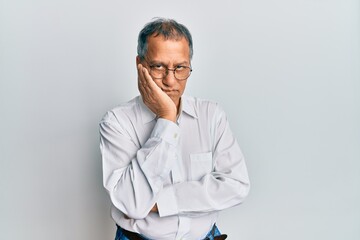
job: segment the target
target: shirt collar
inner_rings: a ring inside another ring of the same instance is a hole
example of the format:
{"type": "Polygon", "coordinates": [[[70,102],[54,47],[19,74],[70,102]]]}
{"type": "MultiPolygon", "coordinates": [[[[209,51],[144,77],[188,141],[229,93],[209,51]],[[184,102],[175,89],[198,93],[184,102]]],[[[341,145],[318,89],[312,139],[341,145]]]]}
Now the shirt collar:
{"type": "Polygon", "coordinates": [[[197,114],[196,113],[195,108],[194,101],[190,101],[193,100],[189,97],[185,95],[184,94],[181,98],[181,110],[190,116],[194,118],[198,118],[197,114]]]}
{"type": "MultiPolygon", "coordinates": [[[[183,95],[181,98],[180,113],[184,112],[190,116],[194,118],[198,118],[198,117],[195,110],[194,104],[191,102],[189,97],[183,95]]],[[[139,102],[141,116],[142,118],[142,122],[145,124],[150,122],[156,118],[156,116],[144,103],[142,99],[141,94],[138,98],[138,102],[139,102]]]]}

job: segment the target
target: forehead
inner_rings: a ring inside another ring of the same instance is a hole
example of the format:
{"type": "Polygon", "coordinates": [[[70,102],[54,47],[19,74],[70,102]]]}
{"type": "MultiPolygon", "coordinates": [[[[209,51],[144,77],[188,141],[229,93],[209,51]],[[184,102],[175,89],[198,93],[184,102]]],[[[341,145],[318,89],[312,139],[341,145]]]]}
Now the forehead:
{"type": "Polygon", "coordinates": [[[162,35],[157,36],[151,35],[153,36],[148,37],[147,41],[148,45],[147,52],[147,57],[151,58],[151,60],[164,61],[190,61],[190,52],[189,45],[186,38],[182,37],[177,39],[167,39],[162,35]]]}

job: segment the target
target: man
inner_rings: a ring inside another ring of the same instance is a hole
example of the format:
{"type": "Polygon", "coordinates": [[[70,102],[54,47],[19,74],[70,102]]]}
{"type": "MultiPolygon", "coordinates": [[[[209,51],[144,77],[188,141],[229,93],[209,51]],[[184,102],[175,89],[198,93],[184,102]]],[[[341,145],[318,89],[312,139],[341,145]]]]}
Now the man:
{"type": "Polygon", "coordinates": [[[231,131],[225,114],[221,108],[214,102],[191,97],[183,96],[187,80],[191,73],[191,60],[193,52],[192,38],[187,28],[173,20],[165,19],[156,19],[146,25],[139,34],[138,45],[138,55],[136,59],[138,74],[138,87],[141,95],[107,112],[100,124],[101,141],[100,146],[102,154],[104,185],[110,196],[112,204],[111,214],[118,227],[116,240],[129,239],[154,239],[159,240],[188,239],[192,240],[209,239],[225,239],[226,235],[221,235],[215,224],[220,211],[241,203],[249,192],[249,181],[246,167],[242,153],[231,131]]]}

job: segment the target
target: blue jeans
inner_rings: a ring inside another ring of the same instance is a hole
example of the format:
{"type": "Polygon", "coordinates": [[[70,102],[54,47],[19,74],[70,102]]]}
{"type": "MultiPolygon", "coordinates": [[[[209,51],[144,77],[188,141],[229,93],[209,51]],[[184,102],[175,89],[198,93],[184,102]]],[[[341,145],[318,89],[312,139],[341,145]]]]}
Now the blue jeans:
{"type": "MultiPolygon", "coordinates": [[[[122,229],[120,228],[122,227],[117,226],[117,230],[115,240],[129,240],[123,233],[122,229]]],[[[218,236],[221,235],[221,234],[218,228],[216,227],[218,226],[214,226],[215,228],[214,236],[218,236]]],[[[212,229],[207,235],[205,238],[208,238],[209,240],[213,240],[212,229]]],[[[149,240],[150,240],[150,239],[143,237],[144,239],[149,240]]]]}

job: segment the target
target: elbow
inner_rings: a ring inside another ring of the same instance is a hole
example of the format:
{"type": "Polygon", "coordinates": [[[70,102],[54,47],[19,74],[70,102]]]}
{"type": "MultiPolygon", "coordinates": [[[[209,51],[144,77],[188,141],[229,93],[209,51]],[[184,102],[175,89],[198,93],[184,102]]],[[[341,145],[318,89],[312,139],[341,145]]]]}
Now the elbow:
{"type": "Polygon", "coordinates": [[[128,218],[136,220],[141,220],[147,217],[147,216],[149,212],[140,210],[138,209],[130,209],[132,210],[127,210],[126,213],[124,213],[128,218]]]}
{"type": "Polygon", "coordinates": [[[250,183],[249,182],[245,184],[244,183],[243,198],[245,198],[249,195],[250,189],[250,183]]]}
{"type": "Polygon", "coordinates": [[[242,181],[241,186],[239,190],[238,195],[240,203],[242,203],[246,198],[249,194],[250,190],[250,184],[247,180],[247,182],[243,182],[242,181]]]}
{"type": "Polygon", "coordinates": [[[234,206],[240,204],[242,204],[245,200],[249,194],[250,190],[250,186],[249,182],[238,181],[235,188],[235,185],[233,189],[234,190],[233,193],[234,194],[233,196],[234,206]]]}
{"type": "Polygon", "coordinates": [[[150,211],[150,209],[148,209],[142,206],[139,206],[139,204],[128,202],[128,201],[124,199],[120,199],[115,196],[115,194],[111,194],[110,196],[112,204],[121,212],[127,217],[131,219],[138,220],[140,220],[146,218],[150,211]]]}

